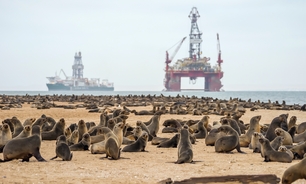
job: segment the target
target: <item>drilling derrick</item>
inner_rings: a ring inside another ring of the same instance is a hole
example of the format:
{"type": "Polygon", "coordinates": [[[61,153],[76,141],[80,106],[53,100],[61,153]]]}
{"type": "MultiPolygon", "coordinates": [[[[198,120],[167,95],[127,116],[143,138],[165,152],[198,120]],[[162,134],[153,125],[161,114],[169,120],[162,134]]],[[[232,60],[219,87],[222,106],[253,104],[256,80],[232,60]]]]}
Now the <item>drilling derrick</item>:
{"type": "Polygon", "coordinates": [[[84,67],[82,63],[82,59],[81,52],[77,53],[75,53],[74,60],[74,65],[72,67],[73,71],[72,76],[74,79],[79,79],[83,78],[83,71],[84,67]]]}
{"type": "MultiPolygon", "coordinates": [[[[189,36],[190,40],[189,47],[189,58],[179,59],[173,66],[169,66],[173,58],[172,56],[169,60],[168,51],[166,51],[166,64],[164,84],[167,91],[181,91],[181,77],[188,77],[194,85],[198,77],[205,77],[204,87],[203,91],[220,91],[223,85],[222,85],[220,80],[223,76],[223,73],[221,69],[221,64],[223,61],[221,58],[221,52],[220,45],[219,34],[217,34],[217,47],[218,57],[217,64],[212,67],[208,61],[210,61],[210,57],[201,57],[202,53],[201,48],[202,39],[201,37],[202,33],[199,29],[197,21],[200,16],[196,8],[194,6],[190,13],[189,17],[191,21],[191,28],[189,36]]],[[[185,39],[185,37],[180,43],[174,53],[173,56],[175,55],[185,39]]]]}

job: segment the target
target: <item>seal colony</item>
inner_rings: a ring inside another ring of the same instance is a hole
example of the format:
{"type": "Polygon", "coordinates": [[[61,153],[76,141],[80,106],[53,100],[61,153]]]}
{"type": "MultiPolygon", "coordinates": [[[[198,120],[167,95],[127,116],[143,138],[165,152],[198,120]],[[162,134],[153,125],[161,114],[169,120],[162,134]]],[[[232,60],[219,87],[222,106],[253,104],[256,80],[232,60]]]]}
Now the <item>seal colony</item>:
{"type": "MultiPolygon", "coordinates": [[[[27,109],[27,113],[23,114],[13,108],[2,112],[0,116],[6,128],[12,127],[11,131],[14,136],[10,137],[4,132],[3,153],[7,155],[8,150],[13,150],[10,141],[27,138],[38,134],[31,132],[31,134],[26,133],[31,125],[45,127],[41,132],[47,140],[42,139],[39,149],[40,156],[35,152],[22,150],[15,153],[25,153],[29,156],[11,158],[32,162],[47,160],[42,167],[59,167],[60,160],[67,160],[74,164],[84,160],[91,167],[103,169],[100,165],[106,163],[114,165],[120,164],[117,169],[123,168],[124,163],[132,166],[140,159],[145,159],[145,163],[149,162],[153,165],[156,161],[158,165],[151,166],[163,172],[153,177],[155,182],[166,178],[170,175],[162,175],[165,167],[171,170],[179,166],[171,166],[179,160],[181,149],[192,150],[192,159],[183,158],[188,163],[195,160],[195,164],[183,164],[178,167],[193,169],[192,168],[204,169],[213,167],[213,162],[208,161],[214,157],[215,162],[219,162],[218,170],[226,169],[228,163],[219,164],[222,158],[227,158],[233,168],[235,164],[247,157],[252,166],[259,164],[263,173],[269,172],[274,173],[271,169],[264,171],[265,167],[271,167],[279,161],[271,162],[267,159],[268,163],[264,163],[265,158],[261,158],[260,143],[254,144],[256,152],[248,148],[253,136],[257,130],[265,139],[269,124],[275,119],[282,119],[281,123],[270,132],[276,134],[272,136],[280,146],[284,138],[289,136],[274,130],[284,127],[285,118],[288,125],[290,117],[295,116],[297,120],[293,126],[298,126],[305,121],[306,116],[301,115],[297,105],[288,106],[290,110],[275,110],[280,104],[271,102],[267,104],[258,102],[244,101],[238,99],[222,100],[207,98],[186,97],[178,96],[174,97],[156,96],[75,96],[72,102],[69,96],[38,96],[21,96],[5,97],[6,102],[1,98],[0,103],[12,103],[17,102],[21,104],[21,108],[27,109]],[[112,128],[121,121],[125,126],[122,130],[122,137],[117,138],[113,135],[108,138],[104,154],[90,154],[91,137],[97,136],[102,137],[103,132],[98,126],[112,128]],[[218,154],[212,146],[206,146],[205,141],[215,129],[217,148],[221,138],[226,135],[228,131],[218,130],[221,126],[233,126],[230,135],[234,135],[233,147],[218,154]],[[244,136],[251,126],[255,129],[249,132],[246,140],[238,148],[239,138],[244,136]],[[184,140],[188,142],[188,146],[180,146],[180,133],[184,128],[184,140]],[[164,145],[162,141],[172,140],[172,144],[166,149],[158,148],[159,144],[164,145]],[[137,115],[130,113],[133,109],[138,112],[144,111],[155,113],[144,115],[137,115]],[[51,108],[44,110],[35,107],[39,104],[49,104],[51,108]],[[259,125],[251,125],[251,119],[256,116],[261,116],[256,121],[259,125]],[[68,142],[74,131],[78,141],[70,141],[68,146],[68,142]],[[174,133],[163,133],[164,124],[174,133]],[[119,115],[121,111],[127,111],[120,115],[124,118],[114,120],[114,116],[119,115]],[[55,151],[62,146],[67,150],[63,152],[55,151]],[[87,127],[85,128],[83,122],[79,129],[78,125],[81,120],[85,122],[87,127]],[[98,109],[96,113],[88,112],[94,107],[98,109]],[[256,106],[260,110],[250,111],[252,106],[256,106]],[[175,119],[174,123],[164,123],[172,118],[175,119]],[[160,140],[161,142],[151,145],[152,140],[160,140]],[[246,130],[238,133],[237,127],[246,130]],[[70,146],[78,151],[71,153],[70,146]],[[237,153],[236,149],[247,153],[243,154],[237,153]],[[238,121],[236,113],[242,113],[238,121]],[[84,133],[80,138],[78,129],[84,133]],[[55,155],[61,159],[51,160],[55,155]],[[186,136],[187,125],[190,136],[186,136]],[[106,156],[112,159],[99,159],[106,156]],[[26,129],[22,122],[27,122],[26,129]],[[69,105],[75,108],[64,108],[69,105]],[[39,158],[34,160],[30,155],[39,158]],[[202,113],[194,113],[195,109],[202,113]],[[230,155],[222,153],[230,151],[230,155]],[[237,135],[232,132],[237,130],[237,135]],[[36,113],[28,113],[29,110],[36,113]],[[141,121],[137,127],[137,121],[141,121]],[[253,114],[247,116],[248,112],[253,114]],[[14,123],[17,128],[15,132],[14,123]],[[266,110],[261,111],[260,107],[266,110]],[[51,112],[57,109],[56,113],[51,112]],[[275,118],[285,114],[280,118],[275,118]]],[[[284,146],[291,151],[294,157],[282,164],[280,171],[276,172],[280,178],[286,169],[300,161],[304,155],[303,143],[294,143],[284,146]]],[[[181,177],[203,176],[200,173],[188,173],[181,177]]],[[[270,157],[274,152],[269,151],[262,155],[270,157]]],[[[234,173],[230,168],[223,175],[234,173]]],[[[300,134],[295,132],[292,138],[300,134]]],[[[1,163],[5,168],[8,163],[1,163]]],[[[215,175],[216,171],[207,175],[215,175]]],[[[10,174],[4,169],[5,175],[10,174]]],[[[175,174],[169,176],[175,179],[175,174]]],[[[273,139],[270,144],[273,149],[272,143],[273,139]]],[[[282,155],[287,153],[282,151],[282,155]]],[[[144,168],[141,172],[146,172],[144,168]]]]}

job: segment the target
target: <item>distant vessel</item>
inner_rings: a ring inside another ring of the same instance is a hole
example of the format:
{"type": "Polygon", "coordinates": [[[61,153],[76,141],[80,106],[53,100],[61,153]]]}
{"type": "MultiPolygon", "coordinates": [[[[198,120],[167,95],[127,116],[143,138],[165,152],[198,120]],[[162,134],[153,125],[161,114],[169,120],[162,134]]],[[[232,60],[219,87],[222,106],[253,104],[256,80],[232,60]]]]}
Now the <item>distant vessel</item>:
{"type": "Polygon", "coordinates": [[[74,63],[72,66],[73,72],[73,76],[71,77],[67,76],[63,70],[61,68],[59,75],[56,74],[54,77],[47,77],[48,81],[50,82],[46,84],[47,86],[49,91],[114,91],[114,87],[113,83],[108,82],[108,79],[104,79],[100,82],[100,78],[93,78],[89,79],[87,78],[83,78],[83,71],[84,67],[82,63],[82,59],[81,52],[77,52],[79,53],[75,53],[74,59],[74,63]],[[61,79],[60,76],[61,72],[65,75],[65,79],[61,79]]]}

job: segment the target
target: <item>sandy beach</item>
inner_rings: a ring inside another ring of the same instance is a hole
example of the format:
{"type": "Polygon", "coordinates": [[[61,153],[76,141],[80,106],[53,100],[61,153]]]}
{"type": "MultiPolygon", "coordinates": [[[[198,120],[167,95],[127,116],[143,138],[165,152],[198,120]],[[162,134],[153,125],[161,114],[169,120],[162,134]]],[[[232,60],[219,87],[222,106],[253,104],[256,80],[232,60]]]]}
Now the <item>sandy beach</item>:
{"type": "MultiPolygon", "coordinates": [[[[41,150],[41,155],[49,162],[38,162],[33,156],[28,163],[15,160],[1,164],[1,169],[0,182],[3,183],[154,183],[169,178],[175,181],[179,181],[193,177],[215,176],[238,175],[250,175],[273,174],[280,178],[285,170],[290,166],[299,162],[301,160],[293,160],[292,163],[269,162],[265,162],[259,153],[253,153],[251,149],[247,148],[241,149],[248,154],[242,154],[234,150],[232,154],[216,153],[213,146],[205,146],[205,139],[198,139],[196,143],[193,147],[194,158],[195,164],[173,164],[177,159],[177,148],[158,148],[149,142],[146,148],[146,152],[142,152],[132,153],[122,152],[120,160],[111,160],[103,158],[106,154],[91,154],[90,151],[74,151],[72,161],[50,160],[55,154],[55,141],[42,141],[41,150]]],[[[16,116],[22,123],[28,118],[38,118],[43,114],[52,117],[57,121],[61,118],[64,118],[67,126],[72,123],[76,123],[82,119],[86,122],[94,121],[97,125],[99,122],[100,113],[89,113],[86,108],[68,109],[59,108],[41,109],[31,108],[31,104],[24,103],[22,108],[12,108],[9,110],[0,110],[0,119],[2,120],[16,116]]],[[[269,124],[273,118],[285,113],[289,114],[288,121],[291,116],[297,116],[297,125],[306,121],[306,112],[295,110],[286,111],[282,110],[268,110],[260,109],[253,112],[246,108],[246,113],[240,118],[244,123],[248,123],[253,116],[261,115],[260,124],[269,124]]],[[[157,135],[159,137],[172,137],[174,134],[161,133],[162,124],[166,119],[175,118],[185,120],[199,120],[204,116],[163,114],[160,120],[160,129],[157,135]]],[[[135,126],[137,120],[148,121],[153,115],[138,116],[131,113],[127,121],[130,125],[135,126]]],[[[219,121],[222,116],[216,115],[210,115],[210,125],[214,121],[219,121]]],[[[150,106],[127,107],[134,110],[153,109],[150,106]]],[[[305,183],[305,180],[299,180],[294,183],[305,183]]],[[[1,153],[0,158],[4,159],[1,153]]]]}

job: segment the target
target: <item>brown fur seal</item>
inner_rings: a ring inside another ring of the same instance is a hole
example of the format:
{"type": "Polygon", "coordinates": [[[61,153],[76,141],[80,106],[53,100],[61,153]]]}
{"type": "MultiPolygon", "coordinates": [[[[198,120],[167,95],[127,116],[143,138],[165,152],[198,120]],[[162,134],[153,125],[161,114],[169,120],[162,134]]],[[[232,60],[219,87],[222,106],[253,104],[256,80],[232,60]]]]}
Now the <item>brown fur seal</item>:
{"type": "Polygon", "coordinates": [[[288,131],[288,127],[287,122],[288,114],[283,114],[279,115],[280,116],[274,118],[270,124],[270,125],[266,133],[266,135],[265,135],[268,140],[271,141],[276,137],[275,130],[277,128],[281,128],[285,130],[286,131],[288,131]]]}
{"type": "Polygon", "coordinates": [[[271,147],[270,142],[267,138],[260,138],[259,141],[261,144],[262,156],[264,157],[264,161],[266,162],[273,161],[280,162],[284,162],[288,163],[292,162],[292,157],[291,159],[290,155],[285,152],[279,152],[275,150],[271,147]]]}
{"type": "Polygon", "coordinates": [[[241,147],[248,147],[251,142],[251,139],[254,132],[260,132],[260,127],[259,122],[261,118],[261,116],[259,115],[257,116],[255,116],[251,118],[250,122],[250,126],[246,133],[246,134],[241,135],[239,138],[239,143],[241,147]]]}
{"type": "Polygon", "coordinates": [[[52,129],[56,123],[56,121],[51,117],[49,117],[43,114],[41,117],[46,118],[47,121],[43,124],[42,125],[41,127],[43,132],[45,131],[49,131],[52,130],[52,129]]]}
{"type": "Polygon", "coordinates": [[[39,161],[47,161],[41,156],[40,152],[41,140],[40,131],[40,127],[38,126],[33,126],[32,129],[32,134],[30,137],[17,139],[13,139],[8,142],[7,143],[4,147],[3,152],[3,156],[4,160],[2,161],[9,161],[15,159],[22,159],[22,161],[27,161],[27,163],[32,156],[33,156],[39,161]]]}
{"type": "Polygon", "coordinates": [[[83,135],[84,134],[88,132],[87,126],[86,125],[84,121],[85,120],[80,120],[78,123],[78,127],[79,137],[79,141],[82,139],[83,135]]]}
{"type": "Polygon", "coordinates": [[[79,139],[79,135],[78,130],[74,130],[71,134],[71,136],[67,138],[66,138],[68,146],[70,146],[74,144],[76,144],[80,141],[78,141],[79,139]]]}
{"type": "Polygon", "coordinates": [[[240,153],[245,153],[240,150],[239,137],[239,136],[236,130],[234,130],[231,126],[227,125],[223,125],[217,129],[219,130],[217,131],[225,133],[226,135],[223,136],[216,140],[215,145],[215,151],[221,153],[226,153],[230,152],[235,149],[240,153]]]}
{"type": "Polygon", "coordinates": [[[251,143],[249,144],[249,148],[253,150],[254,153],[260,153],[261,151],[261,144],[259,142],[259,138],[264,137],[263,134],[256,132],[254,132],[251,139],[251,143]]]}
{"type": "Polygon", "coordinates": [[[56,159],[58,157],[62,159],[64,161],[71,161],[71,160],[73,156],[73,155],[68,145],[67,144],[66,137],[63,135],[62,135],[58,137],[56,143],[56,148],[55,150],[56,156],[50,159],[52,160],[56,159]]]}
{"type": "Polygon", "coordinates": [[[120,153],[121,147],[120,149],[120,144],[119,144],[117,136],[114,134],[108,134],[111,135],[107,137],[105,141],[105,146],[106,158],[110,157],[115,160],[119,159],[120,157],[120,153]]]}
{"type": "MultiPolygon", "coordinates": [[[[105,139],[107,139],[108,136],[112,136],[111,135],[107,133],[111,132],[111,130],[113,134],[114,133],[118,140],[118,147],[120,148],[122,144],[123,140],[123,129],[125,125],[124,121],[119,123],[114,126],[114,127],[113,131],[108,128],[103,128],[101,133],[105,135],[105,139]]],[[[90,149],[92,154],[96,154],[98,153],[102,154],[105,153],[105,141],[100,141],[102,142],[97,142],[99,143],[92,144],[91,149],[90,149]]]]}
{"type": "Polygon", "coordinates": [[[14,126],[14,131],[12,136],[13,138],[17,136],[22,132],[24,128],[22,124],[18,118],[17,117],[13,117],[11,120],[11,121],[14,126]]]}
{"type": "Polygon", "coordinates": [[[19,135],[14,138],[15,139],[19,138],[23,138],[31,136],[32,132],[31,133],[32,129],[32,126],[31,125],[28,125],[24,126],[24,129],[19,135]]]}
{"type": "Polygon", "coordinates": [[[159,126],[160,116],[162,115],[154,115],[151,122],[147,127],[149,131],[150,134],[154,137],[156,137],[156,133],[157,134],[159,130],[159,126]]]}
{"type": "Polygon", "coordinates": [[[285,152],[290,155],[291,158],[294,159],[294,155],[292,151],[290,150],[285,146],[280,146],[278,150],[278,151],[285,152]]]}
{"type": "Polygon", "coordinates": [[[122,152],[136,152],[145,151],[145,148],[147,144],[148,140],[148,134],[147,132],[143,132],[141,136],[133,143],[124,147],[122,150],[122,152]]]}
{"type": "Polygon", "coordinates": [[[31,125],[35,122],[36,118],[28,118],[28,120],[27,118],[23,124],[23,126],[27,126],[28,125],[33,126],[31,125]]]}
{"type": "Polygon", "coordinates": [[[296,116],[292,116],[289,121],[288,125],[288,129],[293,128],[291,127],[296,126],[297,117],[296,116]]]}
{"type": "Polygon", "coordinates": [[[73,151],[84,151],[89,150],[90,142],[91,142],[90,139],[90,135],[87,133],[85,133],[84,135],[83,133],[82,140],[76,144],[69,146],[70,150],[73,151]]]}
{"type": "Polygon", "coordinates": [[[291,135],[286,131],[285,131],[281,128],[276,128],[275,130],[275,134],[278,136],[280,136],[284,138],[283,142],[281,143],[284,145],[292,145],[293,143],[293,141],[291,135]]]}
{"type": "Polygon", "coordinates": [[[67,127],[64,132],[64,136],[65,134],[67,141],[69,139],[72,133],[71,129],[69,128],[71,127],[67,127]]]}
{"type": "Polygon", "coordinates": [[[169,140],[171,138],[157,137],[153,137],[152,141],[151,142],[152,145],[158,145],[162,142],[169,140]]]}
{"type": "Polygon", "coordinates": [[[2,126],[2,130],[1,131],[2,135],[1,138],[0,147],[4,146],[8,141],[12,139],[12,134],[10,128],[8,124],[4,123],[2,126]]]}
{"type": "Polygon", "coordinates": [[[176,164],[189,163],[193,162],[193,154],[192,145],[190,141],[189,128],[186,124],[180,131],[180,136],[177,148],[178,148],[178,158],[176,162],[175,162],[176,164]]]}
{"type": "Polygon", "coordinates": [[[293,142],[296,143],[302,142],[306,141],[306,131],[303,132],[299,134],[295,134],[293,138],[293,142]]]}
{"type": "Polygon", "coordinates": [[[297,134],[299,134],[305,131],[306,129],[306,122],[302,122],[302,123],[298,125],[297,130],[296,129],[297,134]]]}
{"type": "Polygon", "coordinates": [[[303,143],[293,146],[290,150],[293,152],[296,158],[302,159],[304,155],[306,152],[306,142],[303,142],[303,143]]]}
{"type": "Polygon", "coordinates": [[[198,127],[197,133],[196,133],[193,135],[197,138],[195,139],[205,139],[207,135],[207,130],[204,125],[204,121],[201,121],[197,123],[198,127]]]}
{"type": "Polygon", "coordinates": [[[180,138],[180,134],[175,134],[173,137],[167,140],[163,141],[156,146],[159,148],[172,148],[170,147],[176,148],[178,144],[180,138]]]}
{"type": "Polygon", "coordinates": [[[97,129],[97,131],[96,135],[92,136],[91,137],[91,144],[97,143],[105,140],[105,135],[104,135],[102,130],[108,127],[99,127],[101,128],[97,129]]]}
{"type": "Polygon", "coordinates": [[[205,142],[206,146],[214,146],[216,141],[216,140],[225,135],[223,132],[219,132],[218,129],[219,128],[215,128],[210,131],[205,139],[205,142]]]}
{"type": "Polygon", "coordinates": [[[293,165],[286,169],[284,173],[283,174],[282,179],[282,183],[285,184],[290,184],[294,182],[299,179],[306,179],[306,158],[305,158],[298,163],[293,165]]]}
{"type": "Polygon", "coordinates": [[[146,131],[147,132],[149,137],[148,141],[151,141],[153,138],[153,136],[151,135],[149,130],[145,124],[141,121],[137,121],[136,124],[136,125],[141,127],[143,131],[146,131]]]}
{"type": "Polygon", "coordinates": [[[42,137],[42,140],[56,140],[58,136],[63,135],[64,135],[65,129],[65,122],[64,118],[62,118],[54,125],[53,129],[47,132],[43,132],[41,133],[42,137]]]}

